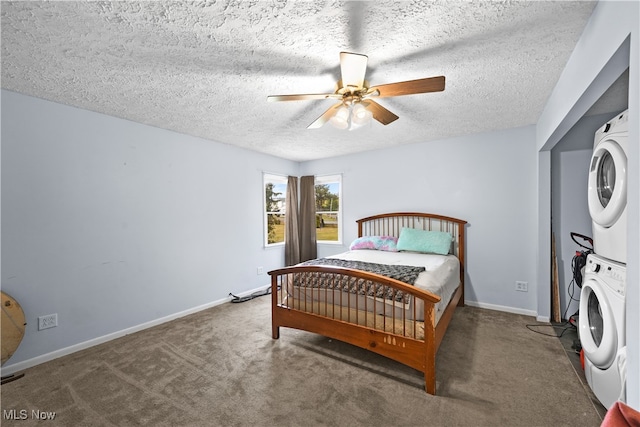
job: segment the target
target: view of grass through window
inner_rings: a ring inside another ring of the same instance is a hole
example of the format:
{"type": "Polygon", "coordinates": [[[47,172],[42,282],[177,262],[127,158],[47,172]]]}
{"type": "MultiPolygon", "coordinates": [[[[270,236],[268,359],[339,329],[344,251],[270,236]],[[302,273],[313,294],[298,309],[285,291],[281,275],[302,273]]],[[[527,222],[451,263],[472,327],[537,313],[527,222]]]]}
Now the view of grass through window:
{"type": "Polygon", "coordinates": [[[331,241],[335,242],[339,241],[339,217],[340,199],[339,182],[332,182],[328,183],[315,184],[316,211],[316,237],[317,241],[331,241]]]}
{"type": "Polygon", "coordinates": [[[265,207],[267,232],[266,241],[267,245],[280,243],[284,243],[285,219],[285,205],[287,183],[285,177],[265,175],[264,183],[265,193],[265,207]]]}
{"type": "MultiPolygon", "coordinates": [[[[340,242],[340,176],[317,177],[315,188],[316,212],[316,241],[340,242]]],[[[264,178],[266,225],[266,245],[283,243],[285,239],[285,217],[287,182],[286,177],[265,174],[264,178]]]]}

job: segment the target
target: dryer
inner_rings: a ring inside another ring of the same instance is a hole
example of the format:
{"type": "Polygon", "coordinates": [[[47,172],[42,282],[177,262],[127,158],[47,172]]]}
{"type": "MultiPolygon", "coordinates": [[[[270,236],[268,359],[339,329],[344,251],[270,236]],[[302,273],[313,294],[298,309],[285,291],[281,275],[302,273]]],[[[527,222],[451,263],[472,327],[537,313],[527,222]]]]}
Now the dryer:
{"type": "Polygon", "coordinates": [[[587,258],[585,273],[580,300],[579,335],[584,355],[584,368],[587,382],[600,402],[608,409],[624,393],[626,352],[625,339],[625,302],[626,280],[626,265],[612,261],[591,253],[587,258]]]}
{"type": "Polygon", "coordinates": [[[628,110],[619,114],[604,125],[595,133],[594,148],[590,163],[588,183],[588,206],[592,221],[592,227],[594,252],[601,256],[617,262],[626,263],[627,229],[627,161],[628,139],[628,110]]]}

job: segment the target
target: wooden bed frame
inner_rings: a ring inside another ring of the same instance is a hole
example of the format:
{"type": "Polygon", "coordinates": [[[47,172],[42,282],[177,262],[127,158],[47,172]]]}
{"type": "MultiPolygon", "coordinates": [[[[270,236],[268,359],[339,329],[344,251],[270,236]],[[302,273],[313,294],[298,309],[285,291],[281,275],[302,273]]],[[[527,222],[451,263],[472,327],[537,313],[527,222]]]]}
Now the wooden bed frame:
{"type": "Polygon", "coordinates": [[[456,307],[464,305],[465,247],[465,220],[425,213],[387,213],[357,220],[359,236],[398,236],[403,227],[450,232],[453,237],[452,252],[460,260],[460,285],[446,306],[437,324],[435,304],[441,300],[439,296],[391,278],[368,272],[333,266],[294,266],[271,271],[272,311],[272,333],[274,339],[279,339],[279,327],[295,328],[315,333],[352,344],[400,362],[424,373],[426,393],[436,395],[436,354],[456,307]],[[321,273],[325,279],[362,283],[367,289],[391,291],[394,296],[400,293],[415,299],[411,310],[385,309],[386,304],[374,296],[363,297],[364,301],[355,296],[337,296],[331,291],[314,290],[327,296],[323,301],[308,302],[306,295],[302,300],[292,298],[290,281],[294,279],[298,283],[317,278],[321,273]],[[423,300],[423,313],[416,313],[417,300],[423,300]]]}

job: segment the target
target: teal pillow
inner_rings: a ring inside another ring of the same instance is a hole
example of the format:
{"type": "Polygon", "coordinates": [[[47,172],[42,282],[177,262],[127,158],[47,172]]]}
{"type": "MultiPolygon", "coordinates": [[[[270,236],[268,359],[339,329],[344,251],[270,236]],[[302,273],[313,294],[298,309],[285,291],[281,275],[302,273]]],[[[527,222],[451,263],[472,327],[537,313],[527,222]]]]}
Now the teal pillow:
{"type": "Polygon", "coordinates": [[[448,254],[450,249],[453,238],[451,234],[446,232],[422,230],[409,228],[402,228],[397,244],[398,251],[408,251],[426,253],[432,253],[444,255],[448,254]]]}

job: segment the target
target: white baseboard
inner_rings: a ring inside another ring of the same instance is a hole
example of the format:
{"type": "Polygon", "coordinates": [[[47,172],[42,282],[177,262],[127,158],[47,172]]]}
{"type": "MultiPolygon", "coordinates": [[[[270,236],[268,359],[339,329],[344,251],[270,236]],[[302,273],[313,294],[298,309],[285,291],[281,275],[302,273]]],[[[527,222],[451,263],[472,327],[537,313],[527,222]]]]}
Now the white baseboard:
{"type": "MultiPolygon", "coordinates": [[[[3,376],[11,375],[28,368],[71,354],[106,342],[149,328],[210,308],[226,303],[231,301],[232,297],[229,297],[198,306],[141,324],[86,341],[29,359],[2,367],[1,374],[3,376]]],[[[262,291],[266,289],[267,285],[237,294],[240,297],[248,296],[256,292],[262,291]]]]}
{"type": "Polygon", "coordinates": [[[472,301],[465,301],[465,305],[480,308],[517,314],[535,317],[539,321],[543,321],[541,316],[537,316],[537,312],[530,310],[521,309],[505,306],[491,304],[472,301]]]}
{"type": "MultiPolygon", "coordinates": [[[[219,305],[231,301],[232,297],[229,297],[198,306],[135,326],[86,341],[26,360],[5,366],[1,368],[2,376],[10,375],[20,371],[79,351],[146,329],[219,305]]],[[[479,308],[494,310],[535,317],[537,321],[544,322],[549,322],[548,317],[538,316],[535,311],[472,301],[465,301],[466,305],[479,308]]],[[[263,291],[270,285],[265,285],[258,288],[237,294],[238,297],[245,297],[257,292],[263,291]]]]}

